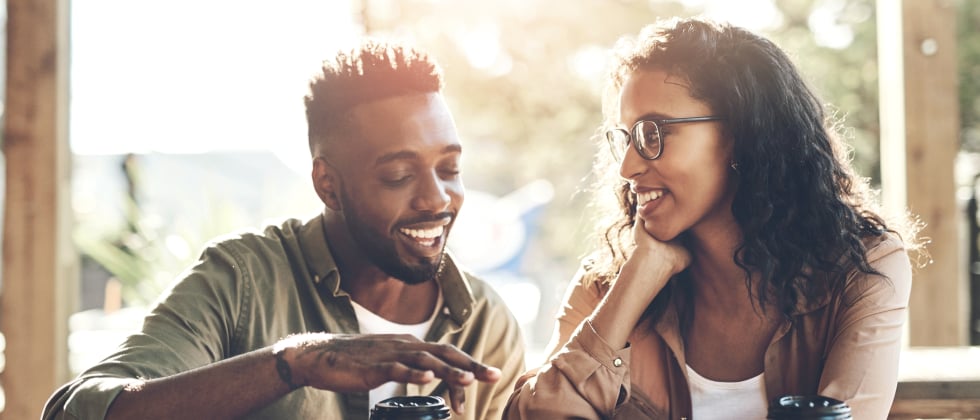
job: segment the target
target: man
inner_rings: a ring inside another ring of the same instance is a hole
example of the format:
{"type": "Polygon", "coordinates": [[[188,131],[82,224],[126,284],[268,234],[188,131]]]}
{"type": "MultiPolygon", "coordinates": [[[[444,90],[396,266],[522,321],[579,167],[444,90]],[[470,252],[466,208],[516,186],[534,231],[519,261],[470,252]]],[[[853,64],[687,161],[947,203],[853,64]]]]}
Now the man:
{"type": "Polygon", "coordinates": [[[393,395],[443,395],[460,419],[498,418],[516,379],[523,370],[524,348],[516,321],[488,285],[461,270],[444,250],[448,233],[464,200],[459,168],[461,149],[453,119],[441,95],[441,70],[426,54],[405,46],[368,41],[350,52],[338,54],[311,83],[306,103],[314,189],[325,205],[324,212],[306,223],[293,219],[258,233],[244,234],[212,244],[146,319],[142,331],[128,338],[117,352],[57,391],[46,404],[43,418],[350,418],[365,419],[374,401],[393,395]]]}

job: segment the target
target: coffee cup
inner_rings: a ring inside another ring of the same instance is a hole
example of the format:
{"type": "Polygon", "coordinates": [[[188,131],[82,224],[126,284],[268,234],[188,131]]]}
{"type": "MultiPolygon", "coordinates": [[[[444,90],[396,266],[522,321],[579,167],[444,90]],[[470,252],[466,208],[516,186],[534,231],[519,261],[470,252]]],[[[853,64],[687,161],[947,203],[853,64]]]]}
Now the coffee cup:
{"type": "Polygon", "coordinates": [[[820,395],[788,395],[775,398],[769,406],[767,419],[778,420],[845,420],[852,419],[850,407],[845,402],[820,395]]]}
{"type": "Polygon", "coordinates": [[[370,415],[370,420],[432,420],[447,419],[451,418],[451,411],[442,398],[437,396],[400,396],[386,399],[379,402],[372,409],[370,415]]]}

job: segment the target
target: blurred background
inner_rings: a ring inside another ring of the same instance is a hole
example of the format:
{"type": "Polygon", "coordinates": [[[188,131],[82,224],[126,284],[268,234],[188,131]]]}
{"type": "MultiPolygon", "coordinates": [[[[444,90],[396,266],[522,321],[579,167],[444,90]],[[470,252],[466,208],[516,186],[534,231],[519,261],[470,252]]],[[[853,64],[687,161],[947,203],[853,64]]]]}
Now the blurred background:
{"type": "MultiPolygon", "coordinates": [[[[293,1],[274,6],[259,1],[170,1],[99,0],[71,4],[71,95],[72,205],[76,222],[74,239],[82,258],[80,314],[73,317],[72,370],[77,371],[97,360],[114,345],[101,324],[123,331],[140,326],[140,312],[185,268],[197,258],[205,241],[237,229],[256,227],[276,218],[314,216],[322,206],[311,189],[302,99],[310,77],[326,57],[364,35],[410,40],[432,53],[445,68],[447,96],[465,146],[463,170],[468,196],[450,246],[470,268],[487,278],[503,294],[522,323],[530,349],[528,364],[539,364],[553,325],[553,315],[567,283],[595,239],[588,208],[591,163],[596,149],[592,136],[601,119],[599,96],[609,48],[620,36],[633,34],[659,17],[706,15],[767,34],[792,55],[814,87],[844,121],[858,171],[878,183],[878,106],[874,0],[617,1],[585,0],[573,4],[559,0],[450,1],[428,0],[293,1]],[[103,320],[118,308],[136,308],[103,320]]],[[[980,148],[977,64],[980,58],[977,1],[961,3],[964,75],[961,79],[964,150],[980,148]]]]}
{"type": "MultiPolygon", "coordinates": [[[[880,185],[876,4],[874,0],[581,0],[574,2],[554,0],[296,0],[278,3],[223,0],[89,0],[70,3],[70,122],[72,239],[79,256],[78,291],[69,324],[69,366],[73,375],[107,354],[125,334],[139,327],[143,312],[169,283],[196,259],[207,240],[238,229],[258,227],[284,217],[308,218],[322,207],[312,189],[302,96],[320,61],[364,35],[409,39],[434,55],[445,70],[447,96],[464,143],[463,174],[468,196],[449,246],[464,264],[488,280],[507,300],[524,329],[529,365],[540,364],[564,287],[596,240],[588,205],[595,132],[601,118],[599,95],[609,47],[622,35],[632,35],[659,17],[705,15],[746,27],[769,36],[791,54],[810,83],[842,121],[858,172],[880,185]]],[[[960,201],[964,206],[974,196],[980,144],[980,1],[950,1],[956,9],[961,148],[956,167],[960,201]]],[[[977,317],[971,314],[970,345],[980,344],[977,317]]]]}

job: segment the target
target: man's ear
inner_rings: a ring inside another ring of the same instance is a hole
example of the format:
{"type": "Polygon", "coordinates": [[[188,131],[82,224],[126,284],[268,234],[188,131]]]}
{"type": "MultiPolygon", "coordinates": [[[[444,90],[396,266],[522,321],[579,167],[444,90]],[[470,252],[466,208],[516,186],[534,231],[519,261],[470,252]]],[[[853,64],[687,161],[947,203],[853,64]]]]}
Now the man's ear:
{"type": "Polygon", "coordinates": [[[313,167],[311,177],[316,191],[321,200],[326,206],[335,211],[341,211],[340,199],[338,195],[342,187],[337,169],[332,166],[322,157],[316,157],[313,161],[313,167]]]}

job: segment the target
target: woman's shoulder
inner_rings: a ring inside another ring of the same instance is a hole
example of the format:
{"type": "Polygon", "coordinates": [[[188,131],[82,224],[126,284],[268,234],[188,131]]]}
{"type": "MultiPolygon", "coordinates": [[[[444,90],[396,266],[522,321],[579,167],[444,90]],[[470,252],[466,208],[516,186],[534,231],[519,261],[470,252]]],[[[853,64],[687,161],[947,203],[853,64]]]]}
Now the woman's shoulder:
{"type": "Polygon", "coordinates": [[[899,252],[905,253],[906,249],[905,243],[896,232],[886,231],[879,235],[869,235],[861,239],[866,251],[866,256],[868,263],[874,265],[874,263],[883,259],[892,254],[899,252]]]}
{"type": "Polygon", "coordinates": [[[912,281],[912,272],[910,260],[904,243],[896,233],[887,232],[881,235],[864,239],[868,264],[876,272],[872,273],[864,272],[856,268],[852,268],[845,286],[845,295],[848,301],[857,300],[865,300],[872,296],[877,296],[876,300],[880,300],[887,304],[907,303],[912,281]]]}

